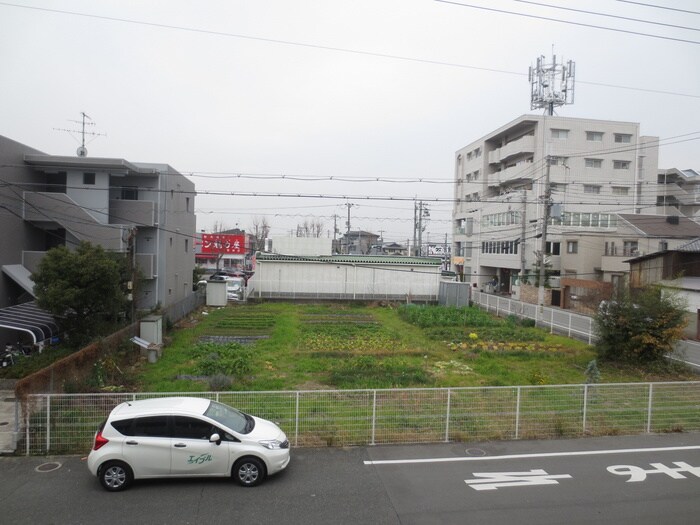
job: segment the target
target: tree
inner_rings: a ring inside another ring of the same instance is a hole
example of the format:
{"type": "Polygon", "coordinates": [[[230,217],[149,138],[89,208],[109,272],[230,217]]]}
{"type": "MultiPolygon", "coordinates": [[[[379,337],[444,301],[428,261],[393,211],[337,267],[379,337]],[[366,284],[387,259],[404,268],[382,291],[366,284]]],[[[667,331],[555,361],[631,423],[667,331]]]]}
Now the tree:
{"type": "Polygon", "coordinates": [[[268,236],[271,229],[266,217],[259,217],[257,216],[253,218],[251,232],[255,245],[252,251],[260,251],[264,249],[264,241],[268,236]]]}
{"type": "Polygon", "coordinates": [[[318,238],[322,236],[324,228],[324,225],[322,221],[318,219],[315,219],[311,221],[305,220],[303,224],[298,224],[296,230],[296,237],[307,237],[318,238]]]}
{"type": "Polygon", "coordinates": [[[679,296],[657,286],[649,286],[639,291],[632,297],[628,294],[618,294],[615,300],[602,302],[595,317],[599,339],[596,346],[601,356],[610,360],[647,363],[660,361],[669,353],[673,351],[674,344],[681,338],[686,324],[686,303],[679,296]]]}
{"type": "Polygon", "coordinates": [[[100,246],[83,242],[73,251],[63,246],[49,250],[40,263],[37,271],[32,276],[38,306],[60,319],[61,326],[68,333],[71,346],[79,347],[101,334],[116,323],[120,314],[125,312],[127,304],[126,287],[129,271],[126,259],[123,254],[115,254],[107,252],[100,246]]]}

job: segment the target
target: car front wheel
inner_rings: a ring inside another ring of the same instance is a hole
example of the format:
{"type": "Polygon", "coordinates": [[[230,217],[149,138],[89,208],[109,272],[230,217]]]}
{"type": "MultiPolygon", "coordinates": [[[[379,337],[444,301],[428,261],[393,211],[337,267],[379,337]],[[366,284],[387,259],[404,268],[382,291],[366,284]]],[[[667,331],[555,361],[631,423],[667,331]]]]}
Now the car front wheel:
{"type": "Polygon", "coordinates": [[[233,474],[239,484],[246,487],[250,487],[258,485],[265,478],[265,466],[259,459],[251,457],[252,458],[244,458],[236,462],[233,468],[233,474]]]}
{"type": "Polygon", "coordinates": [[[129,466],[119,461],[111,461],[104,464],[100,469],[98,476],[101,483],[104,489],[114,492],[126,489],[133,482],[133,474],[129,466]]]}

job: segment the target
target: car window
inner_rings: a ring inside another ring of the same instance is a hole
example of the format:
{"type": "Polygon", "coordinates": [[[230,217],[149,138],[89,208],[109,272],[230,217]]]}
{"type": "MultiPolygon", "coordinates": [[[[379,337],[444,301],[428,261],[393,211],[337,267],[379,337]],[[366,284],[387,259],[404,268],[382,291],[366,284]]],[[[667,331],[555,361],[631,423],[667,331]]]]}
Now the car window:
{"type": "Polygon", "coordinates": [[[210,423],[195,418],[182,416],[174,416],[173,437],[177,438],[196,439],[208,440],[212,434],[221,432],[217,428],[210,423]]]}
{"type": "Polygon", "coordinates": [[[151,416],[147,417],[135,418],[132,425],[132,435],[135,436],[158,437],[169,437],[168,424],[168,420],[167,416],[151,416]]]}
{"type": "Polygon", "coordinates": [[[123,435],[130,436],[134,436],[132,427],[133,423],[133,419],[124,419],[126,420],[112,421],[110,425],[123,435]]]}
{"type": "Polygon", "coordinates": [[[213,401],[210,404],[204,415],[212,419],[236,432],[247,434],[252,430],[254,425],[252,417],[245,414],[226,405],[213,401]]]}

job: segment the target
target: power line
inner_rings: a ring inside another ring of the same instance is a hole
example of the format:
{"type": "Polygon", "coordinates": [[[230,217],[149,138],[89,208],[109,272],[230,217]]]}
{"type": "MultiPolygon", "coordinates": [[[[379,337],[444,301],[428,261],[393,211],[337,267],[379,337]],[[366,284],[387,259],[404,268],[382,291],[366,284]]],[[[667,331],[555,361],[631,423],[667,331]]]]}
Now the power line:
{"type": "MultiPolygon", "coordinates": [[[[132,24],[171,30],[176,30],[222,37],[234,38],[307,48],[382,58],[396,60],[488,72],[527,77],[525,73],[436,60],[425,59],[382,53],[299,42],[218,31],[209,30],[122,18],[41,7],[20,5],[1,1],[0,5],[65,15],[84,17],[121,23],[132,24]]],[[[700,98],[700,95],[663,90],[642,88],[605,83],[592,82],[578,79],[578,84],[590,85],[611,88],[693,98],[700,98]]]]}
{"type": "Polygon", "coordinates": [[[579,9],[559,6],[526,0],[511,0],[515,2],[562,10],[586,14],[630,21],[680,29],[694,31],[700,31],[700,29],[696,28],[659,22],[622,16],[579,9]]]}
{"type": "Polygon", "coordinates": [[[571,21],[543,16],[516,12],[464,3],[458,2],[451,0],[433,0],[437,2],[486,11],[518,16],[555,22],[591,28],[641,36],[685,43],[700,45],[700,41],[691,40],[644,33],[636,31],[600,26],[597,25],[571,21]]]}
{"type": "Polygon", "coordinates": [[[657,5],[628,0],[617,0],[617,1],[625,3],[640,5],[641,6],[654,8],[674,11],[678,12],[682,12],[691,14],[700,15],[700,12],[693,11],[670,7],[657,5]]]}

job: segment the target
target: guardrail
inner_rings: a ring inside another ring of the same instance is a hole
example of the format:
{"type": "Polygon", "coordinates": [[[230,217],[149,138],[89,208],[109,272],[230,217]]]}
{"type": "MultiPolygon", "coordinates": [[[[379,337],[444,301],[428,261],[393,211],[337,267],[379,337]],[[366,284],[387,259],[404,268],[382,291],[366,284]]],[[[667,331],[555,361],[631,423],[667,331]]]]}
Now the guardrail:
{"type": "Polygon", "coordinates": [[[472,303],[499,316],[515,315],[520,318],[526,318],[534,320],[537,326],[549,329],[551,333],[556,333],[581,340],[591,344],[596,341],[594,318],[578,314],[569,311],[526,303],[497,295],[472,290],[472,303]]]}
{"type": "Polygon", "coordinates": [[[115,406],[124,401],[167,396],[193,396],[214,399],[278,423],[296,447],[335,446],[549,438],[690,431],[700,431],[700,382],[595,384],[546,386],[476,387],[429,389],[355,390],[256,392],[60,394],[29,395],[22,405],[22,423],[18,438],[18,453],[29,455],[85,453],[91,448],[94,432],[115,406]]]}

